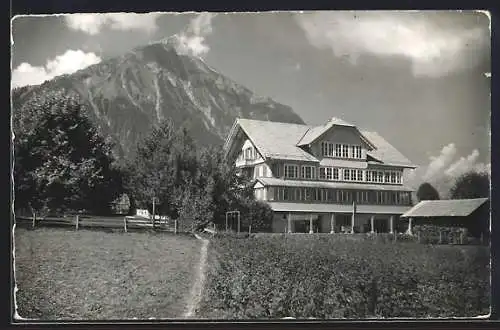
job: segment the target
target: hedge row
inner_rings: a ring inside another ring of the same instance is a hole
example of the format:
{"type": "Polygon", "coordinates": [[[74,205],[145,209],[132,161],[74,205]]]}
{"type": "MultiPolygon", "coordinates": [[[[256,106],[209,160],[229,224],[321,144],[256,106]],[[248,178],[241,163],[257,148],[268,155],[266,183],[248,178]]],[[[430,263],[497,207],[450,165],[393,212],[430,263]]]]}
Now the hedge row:
{"type": "Polygon", "coordinates": [[[413,233],[419,237],[421,243],[439,243],[441,237],[441,243],[465,244],[472,238],[468,237],[468,232],[466,228],[454,227],[447,227],[431,225],[417,225],[412,229],[413,233]]]}
{"type": "Polygon", "coordinates": [[[489,257],[487,248],[478,246],[433,246],[409,243],[403,244],[364,240],[353,240],[341,235],[305,235],[275,236],[240,239],[229,237],[214,238],[210,246],[208,279],[199,314],[203,317],[222,319],[272,319],[285,317],[331,319],[337,318],[428,317],[473,316],[489,313],[489,257]]]}

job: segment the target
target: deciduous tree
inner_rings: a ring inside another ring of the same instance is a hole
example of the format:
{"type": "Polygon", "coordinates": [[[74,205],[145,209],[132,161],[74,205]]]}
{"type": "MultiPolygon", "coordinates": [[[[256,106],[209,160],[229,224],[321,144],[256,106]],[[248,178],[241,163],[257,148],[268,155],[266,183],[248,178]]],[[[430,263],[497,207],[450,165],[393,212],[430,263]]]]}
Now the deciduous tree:
{"type": "Polygon", "coordinates": [[[54,93],[36,95],[23,105],[13,108],[14,153],[15,158],[14,169],[15,204],[17,208],[31,207],[38,211],[86,210],[96,213],[104,213],[109,211],[109,204],[121,191],[121,175],[114,166],[110,142],[102,138],[85,114],[85,109],[75,94],[59,91],[54,93]]]}
{"type": "Polygon", "coordinates": [[[417,191],[417,197],[418,201],[427,200],[439,200],[440,198],[438,191],[429,183],[425,182],[420,185],[417,191]]]}
{"type": "Polygon", "coordinates": [[[464,174],[457,179],[454,184],[450,191],[450,195],[451,199],[460,199],[483,198],[488,198],[490,190],[490,179],[488,173],[480,173],[473,171],[464,174]]]}

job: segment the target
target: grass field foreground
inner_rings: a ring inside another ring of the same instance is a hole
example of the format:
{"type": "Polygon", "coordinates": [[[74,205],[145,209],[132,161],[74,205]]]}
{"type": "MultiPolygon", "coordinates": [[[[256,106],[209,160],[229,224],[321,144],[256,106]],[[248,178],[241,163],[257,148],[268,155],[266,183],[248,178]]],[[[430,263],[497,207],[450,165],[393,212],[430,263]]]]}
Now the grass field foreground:
{"type": "Polygon", "coordinates": [[[275,319],[284,317],[330,319],[344,318],[443,317],[468,317],[488,314],[490,305],[489,258],[488,248],[483,246],[435,246],[412,243],[396,243],[354,239],[343,235],[298,235],[263,236],[246,239],[226,237],[214,238],[210,245],[208,278],[199,312],[200,317],[222,319],[275,319]]]}
{"type": "Polygon", "coordinates": [[[184,313],[199,257],[201,243],[194,238],[182,235],[130,232],[126,233],[82,230],[78,231],[53,228],[43,228],[32,230],[18,228],[15,232],[15,265],[18,290],[17,295],[18,314],[25,318],[51,320],[70,319],[95,320],[116,319],[179,318],[184,313]]]}

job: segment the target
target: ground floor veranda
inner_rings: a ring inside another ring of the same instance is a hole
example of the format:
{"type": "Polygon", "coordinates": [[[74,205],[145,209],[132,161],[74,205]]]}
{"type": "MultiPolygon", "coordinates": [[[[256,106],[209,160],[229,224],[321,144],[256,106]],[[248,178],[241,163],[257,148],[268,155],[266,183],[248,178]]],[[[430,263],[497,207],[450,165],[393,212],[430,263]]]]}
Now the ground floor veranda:
{"type": "Polygon", "coordinates": [[[272,231],[276,233],[375,233],[411,232],[411,220],[399,217],[401,214],[386,214],[348,213],[332,212],[328,213],[322,212],[303,212],[297,211],[291,212],[275,211],[272,226],[272,231]]]}

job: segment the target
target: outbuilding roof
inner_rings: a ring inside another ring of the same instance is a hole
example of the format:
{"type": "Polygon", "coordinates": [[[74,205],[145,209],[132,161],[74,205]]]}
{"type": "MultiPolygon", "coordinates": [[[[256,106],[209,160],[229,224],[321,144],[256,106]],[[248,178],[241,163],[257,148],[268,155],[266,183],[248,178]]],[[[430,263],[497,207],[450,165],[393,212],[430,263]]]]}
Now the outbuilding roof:
{"type": "Polygon", "coordinates": [[[468,216],[486,202],[489,198],[479,198],[475,199],[468,199],[446,200],[427,200],[419,202],[419,203],[402,215],[402,217],[461,217],[468,216]]]}

